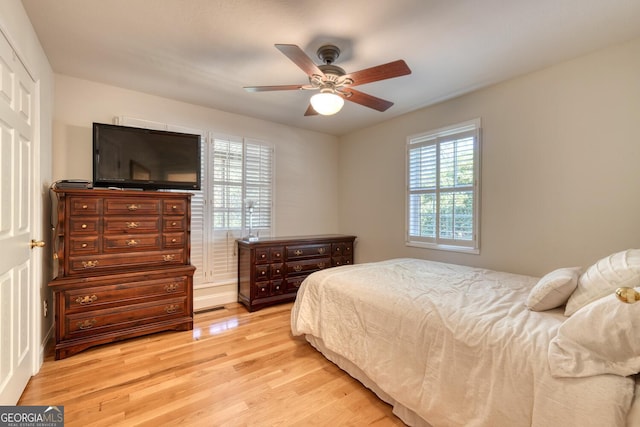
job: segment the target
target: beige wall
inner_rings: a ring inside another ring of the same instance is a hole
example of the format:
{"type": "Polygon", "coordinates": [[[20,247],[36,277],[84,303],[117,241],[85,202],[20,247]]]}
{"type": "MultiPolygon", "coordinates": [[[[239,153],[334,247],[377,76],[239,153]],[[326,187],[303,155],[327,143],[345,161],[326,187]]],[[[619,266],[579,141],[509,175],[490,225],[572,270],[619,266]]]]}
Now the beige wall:
{"type": "Polygon", "coordinates": [[[459,263],[539,276],[559,266],[587,265],[611,252],[640,246],[640,137],[640,43],[639,39],[579,58],[427,108],[343,137],[340,146],[340,232],[358,234],[356,257],[358,262],[405,256],[459,263]],[[407,247],[404,243],[405,221],[405,143],[409,135],[476,118],[481,117],[483,130],[482,153],[481,254],[473,255],[407,247]]]}
{"type": "Polygon", "coordinates": [[[334,233],[338,231],[338,211],[336,194],[338,190],[338,141],[336,137],[289,127],[238,115],[210,109],[111,86],[56,74],[54,129],[53,179],[92,179],[92,122],[112,123],[114,116],[125,116],[237,136],[250,137],[268,141],[275,145],[276,170],[275,227],[277,235],[292,235],[334,233]]]}

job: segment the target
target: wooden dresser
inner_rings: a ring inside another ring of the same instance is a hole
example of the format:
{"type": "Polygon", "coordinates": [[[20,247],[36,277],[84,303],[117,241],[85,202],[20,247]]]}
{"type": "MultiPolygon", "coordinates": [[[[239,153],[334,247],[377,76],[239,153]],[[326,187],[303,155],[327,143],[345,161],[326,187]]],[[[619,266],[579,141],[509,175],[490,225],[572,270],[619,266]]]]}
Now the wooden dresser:
{"type": "Polygon", "coordinates": [[[314,236],[267,238],[251,242],[244,239],[238,240],[238,301],[245,305],[250,312],[267,306],[294,300],[298,289],[305,278],[310,274],[321,269],[354,263],[353,258],[355,236],[345,235],[318,235],[314,236]]]}
{"type": "Polygon", "coordinates": [[[54,278],[49,284],[54,293],[55,315],[56,359],[62,359],[92,346],[166,330],[189,330],[193,328],[193,275],[195,268],[190,265],[190,193],[85,189],[52,189],[54,223],[54,278]]]}

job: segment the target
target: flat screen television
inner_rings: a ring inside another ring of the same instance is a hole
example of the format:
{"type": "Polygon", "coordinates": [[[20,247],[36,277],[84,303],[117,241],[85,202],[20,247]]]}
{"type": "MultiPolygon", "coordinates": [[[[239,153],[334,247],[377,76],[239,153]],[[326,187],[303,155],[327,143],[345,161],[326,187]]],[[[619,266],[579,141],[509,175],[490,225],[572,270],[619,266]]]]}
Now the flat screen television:
{"type": "Polygon", "coordinates": [[[150,190],[168,189],[187,190],[201,190],[201,158],[200,135],[97,123],[93,123],[93,187],[111,187],[150,190]]]}

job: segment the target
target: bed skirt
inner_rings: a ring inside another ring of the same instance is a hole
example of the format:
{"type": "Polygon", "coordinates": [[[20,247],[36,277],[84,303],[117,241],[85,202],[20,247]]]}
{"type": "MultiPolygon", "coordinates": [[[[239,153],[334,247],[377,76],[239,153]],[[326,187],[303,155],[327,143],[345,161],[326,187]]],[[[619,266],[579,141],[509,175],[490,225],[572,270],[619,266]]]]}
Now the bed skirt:
{"type": "Polygon", "coordinates": [[[321,339],[308,334],[304,336],[311,345],[328,359],[376,394],[382,400],[392,406],[394,414],[409,426],[420,427],[434,427],[421,418],[413,411],[405,407],[379,388],[364,372],[349,360],[334,352],[326,348],[326,347],[321,339]]]}

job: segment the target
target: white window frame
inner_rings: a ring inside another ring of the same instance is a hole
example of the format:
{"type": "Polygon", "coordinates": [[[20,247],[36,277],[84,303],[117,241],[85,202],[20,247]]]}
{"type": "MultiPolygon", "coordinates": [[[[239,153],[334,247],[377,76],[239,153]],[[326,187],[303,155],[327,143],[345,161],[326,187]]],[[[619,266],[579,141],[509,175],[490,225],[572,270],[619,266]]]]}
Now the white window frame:
{"type": "Polygon", "coordinates": [[[481,119],[477,118],[472,120],[418,134],[408,136],[406,147],[406,194],[405,203],[406,215],[405,235],[407,246],[477,254],[480,254],[480,207],[481,119]],[[457,185],[446,187],[440,185],[440,163],[441,159],[440,148],[442,143],[448,143],[456,139],[467,139],[473,137],[473,182],[468,185],[457,185]],[[468,239],[444,238],[440,236],[441,215],[440,204],[440,195],[444,193],[469,192],[473,192],[472,225],[472,237],[468,239]],[[412,150],[433,145],[436,151],[435,185],[428,188],[411,188],[411,156],[412,150]],[[412,197],[422,194],[433,194],[436,200],[435,231],[432,236],[419,235],[414,227],[412,228],[412,215],[414,219],[420,215],[412,211],[411,203],[412,197]]]}

